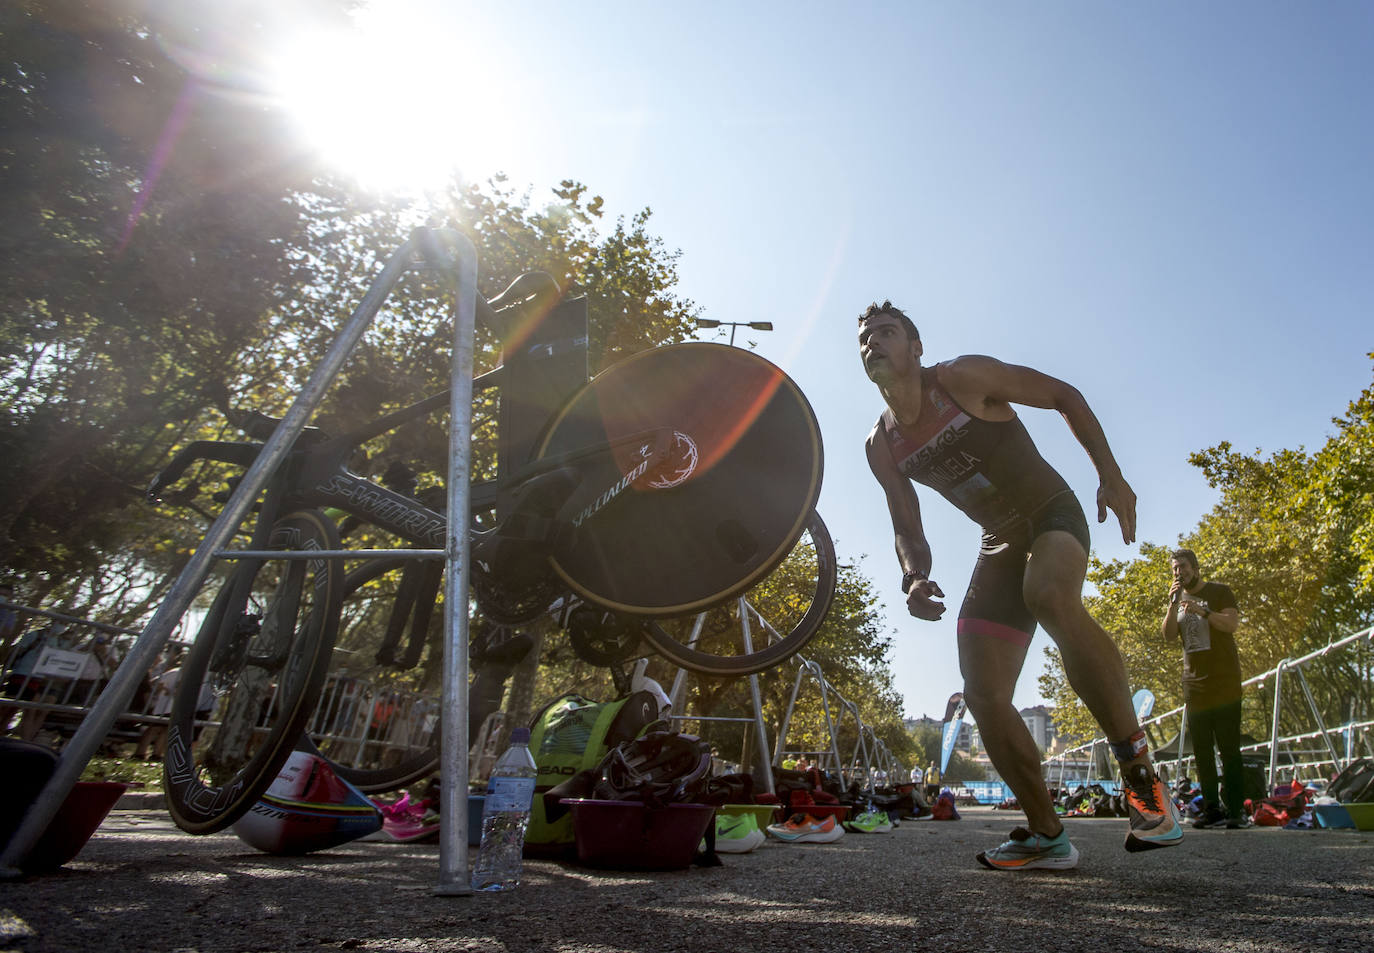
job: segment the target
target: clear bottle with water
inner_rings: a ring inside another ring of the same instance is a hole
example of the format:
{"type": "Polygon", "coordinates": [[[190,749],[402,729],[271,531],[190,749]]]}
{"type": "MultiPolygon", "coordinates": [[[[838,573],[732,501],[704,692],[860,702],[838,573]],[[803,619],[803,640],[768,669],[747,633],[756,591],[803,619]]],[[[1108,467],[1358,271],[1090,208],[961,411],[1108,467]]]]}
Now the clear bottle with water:
{"type": "Polygon", "coordinates": [[[496,762],[489,780],[483,808],[481,838],[472,873],[471,885],[474,890],[485,891],[509,890],[518,885],[522,869],[523,844],[536,784],[537,767],[528,746],[530,731],[526,727],[512,730],[511,745],[496,762]]]}

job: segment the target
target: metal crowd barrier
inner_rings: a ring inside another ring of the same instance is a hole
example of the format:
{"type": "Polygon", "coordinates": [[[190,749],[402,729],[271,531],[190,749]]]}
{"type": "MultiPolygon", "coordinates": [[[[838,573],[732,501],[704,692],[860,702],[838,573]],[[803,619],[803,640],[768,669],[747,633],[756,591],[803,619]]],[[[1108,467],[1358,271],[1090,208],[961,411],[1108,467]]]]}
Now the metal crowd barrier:
{"type": "MultiPolygon", "coordinates": [[[[0,731],[58,747],[76,733],[140,632],[88,619],[1,601],[0,605],[33,620],[47,620],[49,625],[38,627],[32,621],[13,637],[0,667],[0,731]]],[[[393,683],[330,675],[310,724],[311,735],[330,747],[331,759],[357,768],[377,768],[431,747],[441,709],[436,695],[396,689],[393,683]]],[[[165,665],[153,665],[125,711],[119,714],[103,741],[106,749],[123,744],[138,745],[145,728],[169,724],[170,693],[158,690],[158,680],[172,664],[164,654],[165,665]]],[[[218,726],[218,700],[207,688],[202,727],[218,726]]],[[[260,721],[264,729],[271,724],[272,707],[270,702],[260,721]]],[[[184,642],[170,641],[173,653],[189,648],[184,642]]]]}
{"type": "MultiPolygon", "coordinates": [[[[1374,718],[1347,718],[1336,724],[1328,725],[1303,671],[1311,663],[1340,653],[1374,645],[1374,626],[1351,634],[1300,657],[1282,661],[1271,670],[1243,681],[1243,689],[1261,690],[1272,680],[1274,691],[1269,713],[1270,738],[1241,746],[1242,755],[1267,757],[1267,785],[1270,790],[1286,776],[1311,781],[1339,772],[1352,758],[1374,755],[1374,718]],[[1285,697],[1293,701],[1293,693],[1284,696],[1284,689],[1295,680],[1300,691],[1300,709],[1315,729],[1284,735],[1280,732],[1280,717],[1285,697]]],[[[1106,750],[1106,738],[1102,736],[1044,759],[1041,770],[1048,784],[1101,783],[1102,778],[1093,776],[1098,750],[1106,750]]],[[[1195,755],[1185,750],[1187,738],[1185,708],[1180,706],[1142,722],[1148,733],[1176,723],[1178,729],[1172,740],[1155,749],[1164,757],[1156,758],[1174,779],[1195,775],[1195,755]]],[[[1374,702],[1374,669],[1366,662],[1363,671],[1363,690],[1350,698],[1363,703],[1366,715],[1374,702]]]]}

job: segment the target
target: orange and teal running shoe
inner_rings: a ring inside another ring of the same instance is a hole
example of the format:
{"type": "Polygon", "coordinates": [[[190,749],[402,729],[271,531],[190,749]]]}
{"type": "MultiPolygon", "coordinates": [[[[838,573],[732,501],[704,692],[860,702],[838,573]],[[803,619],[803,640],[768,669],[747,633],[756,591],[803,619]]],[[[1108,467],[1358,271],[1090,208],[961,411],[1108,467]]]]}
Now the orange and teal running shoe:
{"type": "Polygon", "coordinates": [[[1128,803],[1129,828],[1124,847],[1127,851],[1137,852],[1180,844],[1183,836],[1181,818],[1172,797],[1157,774],[1147,764],[1138,763],[1123,771],[1123,780],[1128,803]]]}
{"type": "Polygon", "coordinates": [[[1016,828],[1011,834],[1009,839],[996,847],[976,855],[976,860],[990,869],[1016,871],[1039,869],[1065,870],[1075,868],[1078,862],[1079,853],[1069,840],[1066,828],[1053,838],[1034,833],[1024,828],[1016,828]]]}
{"type": "Polygon", "coordinates": [[[844,836],[845,830],[835,819],[834,815],[827,815],[823,820],[809,815],[795,814],[786,822],[769,825],[766,832],[780,841],[791,843],[826,843],[835,841],[844,836]]]}

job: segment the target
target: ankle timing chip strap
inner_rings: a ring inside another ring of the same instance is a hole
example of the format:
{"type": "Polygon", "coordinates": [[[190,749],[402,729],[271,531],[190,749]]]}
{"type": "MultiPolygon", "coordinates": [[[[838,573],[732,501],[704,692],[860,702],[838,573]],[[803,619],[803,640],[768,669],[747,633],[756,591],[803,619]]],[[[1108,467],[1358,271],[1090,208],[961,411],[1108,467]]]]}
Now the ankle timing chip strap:
{"type": "Polygon", "coordinates": [[[1136,759],[1138,756],[1149,749],[1144,730],[1139,730],[1134,734],[1122,741],[1110,742],[1110,746],[1117,759],[1122,762],[1128,762],[1136,759]]]}

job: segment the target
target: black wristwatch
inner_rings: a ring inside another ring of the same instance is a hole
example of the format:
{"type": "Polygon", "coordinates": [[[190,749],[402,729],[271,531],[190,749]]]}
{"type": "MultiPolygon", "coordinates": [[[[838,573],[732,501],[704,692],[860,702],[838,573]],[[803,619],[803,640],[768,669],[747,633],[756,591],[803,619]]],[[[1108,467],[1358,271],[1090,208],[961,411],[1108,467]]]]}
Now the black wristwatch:
{"type": "Polygon", "coordinates": [[[908,571],[903,574],[901,584],[901,589],[904,594],[909,594],[911,586],[917,581],[923,581],[929,578],[925,575],[914,571],[908,571]]]}
{"type": "Polygon", "coordinates": [[[1204,605],[1203,609],[1202,616],[1205,620],[1210,617],[1211,613],[1210,607],[1204,605]]]}

